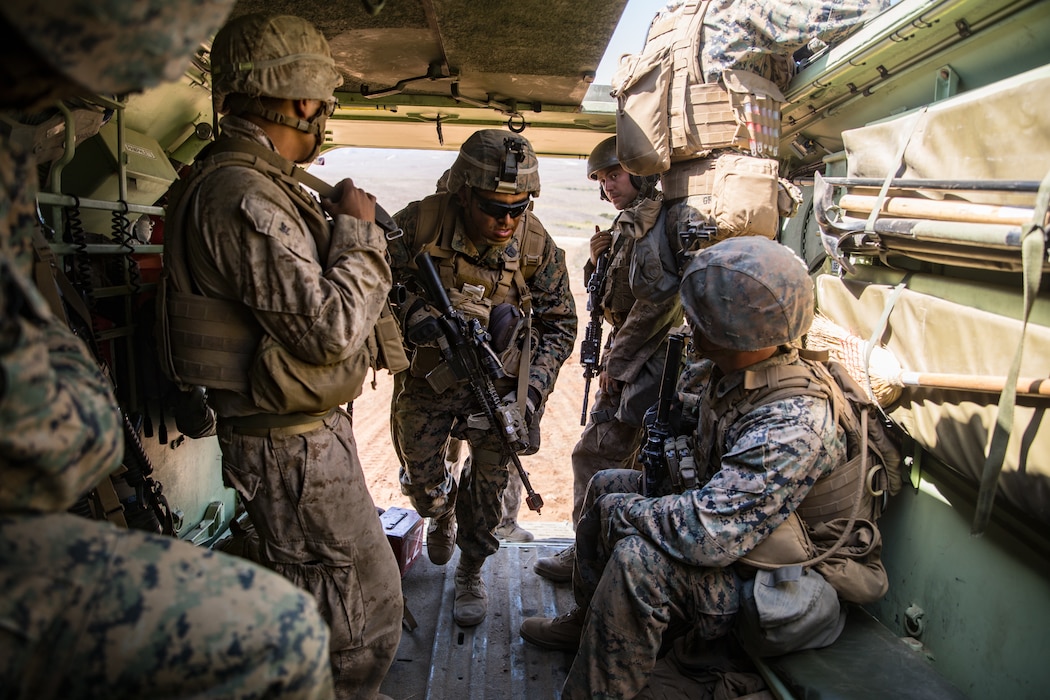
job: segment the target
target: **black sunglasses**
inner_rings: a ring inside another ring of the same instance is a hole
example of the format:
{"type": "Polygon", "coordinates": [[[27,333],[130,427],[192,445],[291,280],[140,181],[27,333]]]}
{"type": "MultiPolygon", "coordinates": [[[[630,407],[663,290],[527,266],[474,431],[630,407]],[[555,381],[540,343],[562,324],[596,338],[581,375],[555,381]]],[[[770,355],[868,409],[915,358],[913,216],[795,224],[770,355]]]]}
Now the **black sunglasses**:
{"type": "Polygon", "coordinates": [[[476,203],[479,210],[491,217],[498,220],[506,216],[512,218],[516,218],[522,215],[526,210],[531,202],[531,198],[527,198],[523,201],[507,204],[481,197],[475,193],[473,198],[476,203]]]}

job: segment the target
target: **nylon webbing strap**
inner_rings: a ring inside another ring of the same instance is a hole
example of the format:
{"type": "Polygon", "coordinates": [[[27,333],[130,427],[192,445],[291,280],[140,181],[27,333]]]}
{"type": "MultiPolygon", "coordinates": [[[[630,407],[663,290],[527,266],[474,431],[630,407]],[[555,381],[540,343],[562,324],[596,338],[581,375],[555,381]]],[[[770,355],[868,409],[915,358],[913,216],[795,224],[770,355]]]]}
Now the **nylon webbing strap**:
{"type": "Polygon", "coordinates": [[[1050,216],[1050,171],[1041,183],[1037,196],[1032,220],[1026,228],[1021,242],[1024,300],[1021,334],[1012,364],[1006,379],[999,401],[996,421],[982,473],[971,535],[980,536],[985,532],[990,520],[999,479],[1013,426],[1017,384],[1023,352],[1024,339],[1031,310],[1040,286],[1043,262],[1045,258],[1047,221],[1050,216]]]}
{"type": "Polygon", "coordinates": [[[868,397],[887,421],[888,417],[876,398],[871,384],[870,361],[871,355],[874,349],[881,344],[881,340],[892,311],[900,297],[906,289],[912,273],[908,272],[904,277],[895,287],[887,298],[881,315],[872,332],[863,346],[864,353],[865,389],[868,397]]]}
{"type": "MultiPolygon", "coordinates": [[[[242,139],[223,139],[212,144],[210,152],[234,151],[252,155],[268,163],[290,178],[315,191],[323,198],[331,198],[335,188],[324,180],[315,176],[279,154],[259,144],[242,139]]],[[[400,234],[401,230],[394,222],[389,213],[377,203],[375,207],[375,223],[383,229],[387,237],[391,238],[400,234]]]]}

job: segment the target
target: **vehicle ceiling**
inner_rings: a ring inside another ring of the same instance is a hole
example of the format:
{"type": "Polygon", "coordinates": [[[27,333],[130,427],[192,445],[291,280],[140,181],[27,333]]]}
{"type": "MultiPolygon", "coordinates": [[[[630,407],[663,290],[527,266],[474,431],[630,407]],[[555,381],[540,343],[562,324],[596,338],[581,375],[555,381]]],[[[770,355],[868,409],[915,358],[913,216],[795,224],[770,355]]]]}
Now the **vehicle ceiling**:
{"type": "Polygon", "coordinates": [[[478,128],[525,124],[524,134],[541,154],[584,155],[615,129],[608,90],[595,90],[606,103],[581,109],[599,63],[626,4],[626,0],[546,0],[542,2],[519,2],[463,0],[345,0],[341,2],[304,2],[300,0],[239,0],[231,16],[260,11],[301,15],[315,24],[327,37],[345,83],[337,91],[341,107],[328,123],[334,145],[453,149],[478,128]],[[379,5],[377,13],[370,14],[367,8],[379,5]]]}

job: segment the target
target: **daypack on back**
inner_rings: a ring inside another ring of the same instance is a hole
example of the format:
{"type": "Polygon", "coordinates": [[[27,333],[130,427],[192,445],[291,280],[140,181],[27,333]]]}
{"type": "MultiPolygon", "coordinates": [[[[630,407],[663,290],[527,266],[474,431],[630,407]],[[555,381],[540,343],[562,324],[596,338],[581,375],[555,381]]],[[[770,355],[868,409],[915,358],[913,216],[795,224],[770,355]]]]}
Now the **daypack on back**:
{"type": "Polygon", "coordinates": [[[706,83],[699,61],[703,38],[703,20],[710,0],[689,0],[675,10],[659,14],[652,22],[642,53],[623,56],[613,80],[612,96],[617,99],[617,155],[622,168],[635,175],[651,175],[665,172],[673,161],[695,158],[717,148],[735,147],[757,156],[776,156],[780,136],[780,105],[786,100],[774,83],[754,73],[736,70],[725,70],[719,83],[706,83]]]}

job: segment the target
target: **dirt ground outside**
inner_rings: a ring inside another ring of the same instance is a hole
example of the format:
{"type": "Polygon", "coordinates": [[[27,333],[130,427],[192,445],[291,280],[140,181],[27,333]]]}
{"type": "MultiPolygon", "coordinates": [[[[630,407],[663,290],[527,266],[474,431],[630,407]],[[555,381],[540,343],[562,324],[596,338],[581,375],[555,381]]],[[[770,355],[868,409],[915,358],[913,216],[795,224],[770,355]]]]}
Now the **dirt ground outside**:
{"type": "MultiPolygon", "coordinates": [[[[588,318],[581,271],[586,255],[587,237],[558,237],[558,243],[566,252],[577,309],[580,321],[576,347],[563,366],[554,389],[549,399],[541,427],[541,450],[534,455],[521,458],[534,489],[543,497],[544,505],[540,514],[530,511],[523,502],[518,521],[528,530],[530,522],[570,522],[572,506],[572,480],[570,454],[582,430],[580,422],[585,381],[579,359],[579,346],[588,318]]],[[[393,378],[386,371],[377,375],[377,385],[374,391],[368,381],[361,396],[353,403],[354,430],[360,456],[372,496],[377,506],[384,508],[394,506],[410,508],[411,504],[401,493],[398,478],[399,463],[391,443],[389,429],[389,413],[393,378]]],[[[591,401],[597,386],[596,379],[591,386],[591,401]]]]}

